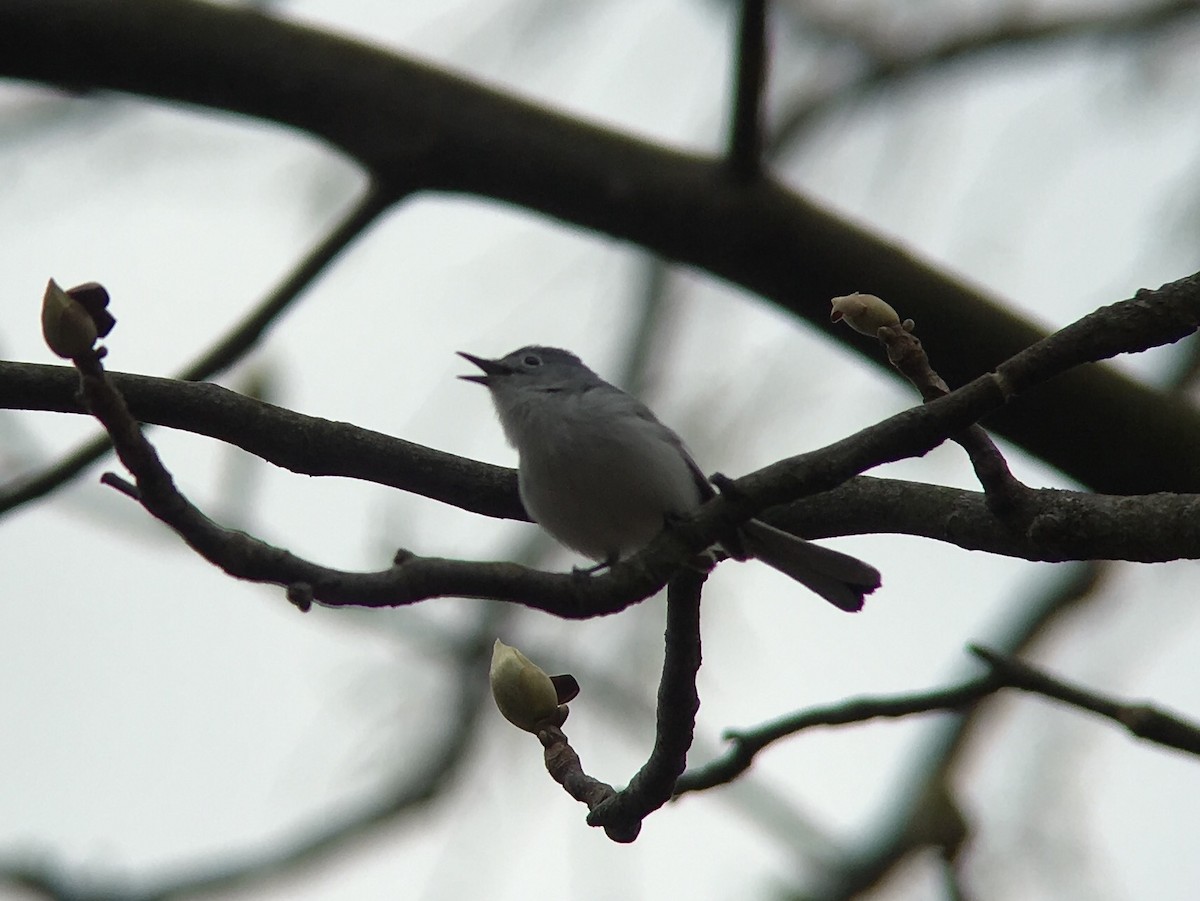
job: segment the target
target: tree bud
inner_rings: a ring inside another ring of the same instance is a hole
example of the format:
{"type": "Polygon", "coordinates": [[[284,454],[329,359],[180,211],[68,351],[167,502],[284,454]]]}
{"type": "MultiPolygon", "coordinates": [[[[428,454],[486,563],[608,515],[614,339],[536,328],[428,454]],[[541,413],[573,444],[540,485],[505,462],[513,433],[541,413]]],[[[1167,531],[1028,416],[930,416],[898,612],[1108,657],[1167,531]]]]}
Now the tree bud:
{"type": "Polygon", "coordinates": [[[860,333],[874,337],[880,328],[900,325],[901,321],[895,310],[880,298],[874,295],[855,292],[849,295],[832,298],[831,321],[835,322],[844,319],[851,328],[860,333]]]}
{"type": "Polygon", "coordinates": [[[95,321],[85,308],[51,279],[48,283],[44,294],[41,315],[43,336],[50,349],[57,355],[66,359],[73,359],[90,352],[99,335],[95,321]]]}
{"type": "Polygon", "coordinates": [[[560,725],[565,720],[566,708],[559,705],[559,694],[550,676],[524,656],[519,650],[504,644],[497,639],[494,644],[490,672],[490,681],[494,699],[501,714],[510,722],[522,730],[536,733],[539,725],[547,724],[560,725]]]}

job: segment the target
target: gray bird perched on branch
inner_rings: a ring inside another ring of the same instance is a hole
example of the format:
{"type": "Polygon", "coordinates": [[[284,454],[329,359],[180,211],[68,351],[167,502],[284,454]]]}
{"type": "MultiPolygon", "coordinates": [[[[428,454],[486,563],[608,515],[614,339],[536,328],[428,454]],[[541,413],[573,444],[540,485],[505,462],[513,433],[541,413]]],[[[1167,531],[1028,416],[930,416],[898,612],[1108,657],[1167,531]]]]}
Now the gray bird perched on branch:
{"type": "MultiPolygon", "coordinates": [[[[459,353],[483,372],[460,377],[487,386],[508,441],[519,453],[519,492],[528,514],[558,542],[596,561],[610,564],[647,546],[671,517],[690,513],[716,493],[678,435],[660,422],[645,404],[599,377],[573,354],[558,348],[527,346],[496,360],[459,353]]],[[[854,557],[812,543],[754,519],[741,525],[737,539],[741,549],[726,549],[736,556],[749,554],[794,578],[842,610],[861,610],[864,596],[881,585],[879,571],[854,557]]]]}

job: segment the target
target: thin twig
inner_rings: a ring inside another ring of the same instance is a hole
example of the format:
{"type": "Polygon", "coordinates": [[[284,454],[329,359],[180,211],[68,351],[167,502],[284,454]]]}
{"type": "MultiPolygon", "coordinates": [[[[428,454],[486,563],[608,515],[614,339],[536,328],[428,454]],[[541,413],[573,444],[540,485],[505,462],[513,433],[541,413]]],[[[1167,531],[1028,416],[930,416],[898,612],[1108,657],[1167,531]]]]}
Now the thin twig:
{"type": "Polygon", "coordinates": [[[1121,702],[1060,680],[1011,657],[973,645],[968,650],[987,664],[990,672],[954,686],[920,693],[860,698],[798,712],[747,730],[730,730],[725,735],[732,745],[723,757],[685,773],[676,784],[675,795],[702,790],[730,782],[750,768],[756,755],[774,742],[818,726],[856,725],[878,718],[897,718],[933,712],[961,712],[1002,689],[1015,689],[1055,699],[1072,706],[1099,714],[1124,726],[1134,735],[1150,742],[1200,755],[1200,727],[1150,705],[1121,702]]]}
{"type": "Polygon", "coordinates": [[[1008,686],[1054,699],[1074,707],[1092,712],[1122,725],[1133,735],[1149,742],[1200,756],[1200,727],[1150,704],[1121,701],[1051,676],[1016,659],[980,646],[971,646],[970,650],[990,667],[994,675],[1008,686]]]}
{"type": "MultiPolygon", "coordinates": [[[[982,713],[988,709],[988,704],[976,704],[962,713],[948,717],[902,784],[900,796],[886,806],[891,813],[871,837],[867,839],[861,852],[848,855],[825,891],[818,896],[824,901],[848,901],[880,883],[897,863],[925,840],[926,805],[930,796],[946,790],[955,769],[969,747],[969,740],[983,720],[982,713]]],[[[1089,598],[1094,598],[1101,568],[1094,563],[1071,567],[1065,579],[1056,580],[1045,593],[1024,606],[1017,618],[992,640],[1010,655],[1023,652],[1068,611],[1075,610],[1089,598]]]]}
{"type": "Polygon", "coordinates": [[[668,593],[664,664],[658,693],[655,743],[647,760],[625,789],[619,791],[586,773],[578,755],[560,726],[547,724],[536,733],[545,750],[546,770],[572,797],[588,806],[588,825],[603,828],[610,839],[621,844],[635,841],[645,818],[671,799],[673,787],[686,765],[686,757],[692,743],[699,700],[695,679],[700,665],[700,599],[706,573],[688,569],[671,581],[668,593]]]}
{"type": "Polygon", "coordinates": [[[708,574],[686,568],[671,581],[668,591],[664,662],[657,702],[655,743],[649,758],[625,789],[603,803],[591,812],[587,822],[635,835],[643,819],[671,799],[677,781],[685,769],[687,755],[693,741],[696,716],[700,703],[695,681],[701,662],[700,610],[702,588],[708,574]]]}
{"type": "Polygon", "coordinates": [[[788,4],[786,8],[804,17],[800,24],[824,38],[848,44],[864,56],[865,66],[848,80],[822,85],[814,92],[796,92],[796,100],[780,115],[778,127],[770,140],[773,153],[781,153],[795,144],[813,124],[840,105],[855,101],[879,88],[894,90],[907,81],[926,76],[1002,50],[1028,51],[1057,42],[1119,38],[1144,37],[1147,33],[1166,29],[1196,15],[1196,0],[1165,0],[1156,4],[1138,3],[1115,9],[1097,6],[1094,12],[1080,6],[1084,14],[1058,18],[1019,15],[989,21],[985,28],[965,33],[952,33],[933,46],[923,45],[901,56],[882,45],[878,37],[852,28],[853,19],[843,16],[836,23],[828,19],[817,21],[814,16],[815,4],[788,4]]]}
{"type": "Polygon", "coordinates": [[[728,170],[736,182],[744,184],[753,181],[761,174],[763,146],[762,97],[765,84],[767,63],[766,24],[766,0],[741,0],[736,52],[736,76],[727,160],[728,170]]]}
{"type": "MultiPolygon", "coordinates": [[[[966,451],[992,510],[999,518],[1011,521],[1023,513],[1023,503],[1033,491],[1013,476],[1001,452],[983,427],[973,424],[951,438],[966,451]]],[[[950,394],[950,388],[933,367],[922,342],[916,337],[913,324],[911,320],[904,323],[880,328],[876,336],[886,348],[889,363],[918,390],[925,403],[950,394]]]]}
{"type": "Polygon", "coordinates": [[[993,676],[981,676],[951,687],[922,692],[890,696],[870,696],[846,700],[829,706],[812,708],[785,716],[750,729],[726,731],[725,736],[730,743],[729,749],[722,757],[685,773],[676,784],[675,795],[703,790],[732,781],[748,769],[758,753],[773,743],[802,731],[816,727],[858,724],[877,718],[897,718],[932,712],[962,711],[1002,687],[1000,680],[993,676]]]}
{"type": "MultiPolygon", "coordinates": [[[[571,797],[587,806],[590,812],[617,794],[616,789],[586,773],[578,754],[571,745],[561,727],[549,725],[538,731],[537,736],[544,748],[544,757],[547,770],[553,779],[564,788],[571,797]]],[[[621,843],[629,843],[636,839],[641,824],[629,830],[618,824],[605,824],[605,831],[611,840],[621,843]]]]}

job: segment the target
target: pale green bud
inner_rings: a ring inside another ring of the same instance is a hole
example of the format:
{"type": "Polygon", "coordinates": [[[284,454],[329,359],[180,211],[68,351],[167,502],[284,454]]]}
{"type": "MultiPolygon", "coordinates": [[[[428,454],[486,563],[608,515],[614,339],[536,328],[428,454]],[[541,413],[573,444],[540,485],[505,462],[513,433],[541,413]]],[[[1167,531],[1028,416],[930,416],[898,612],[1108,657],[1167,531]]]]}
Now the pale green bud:
{"type": "Polygon", "coordinates": [[[497,639],[494,644],[490,673],[490,682],[496,705],[505,718],[520,729],[536,733],[540,724],[562,725],[567,708],[560,708],[558,692],[550,676],[524,656],[520,651],[503,643],[497,639]]]}
{"type": "Polygon", "coordinates": [[[84,306],[72,297],[52,279],[48,283],[44,294],[41,318],[44,339],[51,350],[57,355],[66,359],[73,359],[91,351],[98,337],[97,325],[84,306]]]}
{"type": "Polygon", "coordinates": [[[880,328],[900,325],[901,321],[895,310],[880,298],[874,295],[855,292],[849,295],[832,298],[831,321],[835,322],[844,319],[849,326],[859,333],[875,337],[880,328]]]}

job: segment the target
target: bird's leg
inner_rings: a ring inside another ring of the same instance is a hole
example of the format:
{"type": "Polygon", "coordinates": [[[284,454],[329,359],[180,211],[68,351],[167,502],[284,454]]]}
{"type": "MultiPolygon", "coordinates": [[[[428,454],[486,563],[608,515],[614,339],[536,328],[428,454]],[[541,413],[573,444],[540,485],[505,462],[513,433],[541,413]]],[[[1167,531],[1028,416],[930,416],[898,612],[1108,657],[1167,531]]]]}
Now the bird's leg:
{"type": "Polygon", "coordinates": [[[619,558],[616,553],[611,553],[608,557],[590,566],[584,567],[572,567],[572,575],[577,578],[582,579],[592,576],[606,569],[610,569],[615,565],[619,558]]]}
{"type": "MultiPolygon", "coordinates": [[[[689,567],[697,571],[707,573],[712,571],[716,564],[729,556],[721,545],[715,545],[694,557],[689,563],[689,567]]],[[[685,521],[687,515],[674,512],[666,512],[664,516],[664,529],[672,529],[685,521]]]]}
{"type": "Polygon", "coordinates": [[[732,501],[737,501],[743,497],[742,493],[736,486],[734,480],[718,472],[713,474],[709,477],[709,481],[715,486],[722,495],[727,497],[732,501]]]}
{"type": "MultiPolygon", "coordinates": [[[[721,549],[730,557],[740,560],[748,559],[750,555],[745,549],[744,544],[740,531],[730,528],[727,534],[722,534],[720,541],[721,549]]],[[[743,496],[741,492],[736,486],[733,480],[723,474],[718,472],[709,477],[709,481],[717,488],[721,496],[736,504],[743,496]]]]}

